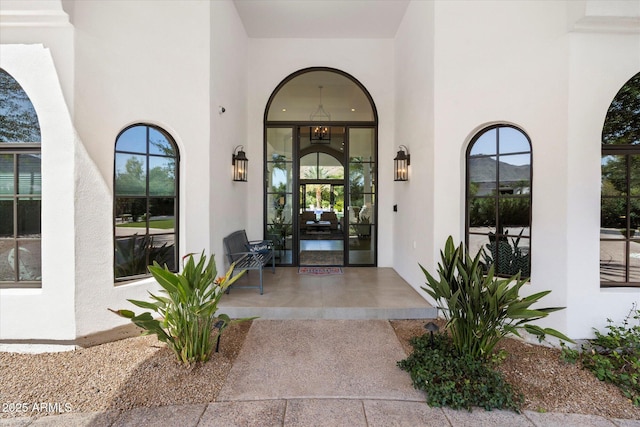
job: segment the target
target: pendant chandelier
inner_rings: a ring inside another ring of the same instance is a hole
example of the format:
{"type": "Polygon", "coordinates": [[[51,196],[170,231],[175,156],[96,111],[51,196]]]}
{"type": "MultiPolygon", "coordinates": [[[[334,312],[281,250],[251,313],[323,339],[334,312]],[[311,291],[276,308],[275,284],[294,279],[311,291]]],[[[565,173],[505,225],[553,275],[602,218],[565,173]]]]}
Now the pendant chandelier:
{"type": "MultiPolygon", "coordinates": [[[[331,130],[330,126],[319,124],[310,127],[310,137],[311,143],[322,143],[329,144],[331,141],[331,130]]],[[[319,97],[319,104],[317,110],[310,114],[310,121],[320,121],[331,122],[331,115],[324,110],[322,102],[322,92],[323,86],[318,86],[320,94],[319,97]]]]}

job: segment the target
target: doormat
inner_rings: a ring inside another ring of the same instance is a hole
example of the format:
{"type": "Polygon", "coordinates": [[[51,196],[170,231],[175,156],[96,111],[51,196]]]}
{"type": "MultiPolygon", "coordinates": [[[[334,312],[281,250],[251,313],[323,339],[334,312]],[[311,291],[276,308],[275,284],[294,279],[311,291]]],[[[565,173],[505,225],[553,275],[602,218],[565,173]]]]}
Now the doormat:
{"type": "Polygon", "coordinates": [[[343,251],[319,250],[312,250],[308,251],[300,251],[300,265],[307,266],[338,266],[343,265],[343,251]]]}
{"type": "Polygon", "coordinates": [[[318,267],[300,266],[299,269],[299,274],[314,275],[320,275],[318,276],[327,275],[336,275],[343,274],[342,267],[318,267]]]}

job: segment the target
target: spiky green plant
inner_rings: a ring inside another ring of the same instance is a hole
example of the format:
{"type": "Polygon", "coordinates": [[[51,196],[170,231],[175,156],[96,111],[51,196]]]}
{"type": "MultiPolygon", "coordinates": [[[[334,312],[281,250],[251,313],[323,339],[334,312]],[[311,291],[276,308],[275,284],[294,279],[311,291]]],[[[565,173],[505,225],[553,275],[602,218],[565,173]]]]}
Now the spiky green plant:
{"type": "Polygon", "coordinates": [[[472,258],[467,252],[462,243],[456,248],[450,235],[441,254],[441,262],[437,265],[438,279],[432,276],[424,267],[420,266],[426,277],[428,287],[422,287],[436,302],[447,322],[445,327],[450,331],[455,348],[461,353],[485,360],[490,357],[496,344],[507,334],[520,335],[519,331],[524,330],[535,335],[542,341],[547,334],[572,343],[568,337],[552,328],[543,328],[529,323],[547,316],[551,312],[564,309],[560,307],[540,308],[530,308],[551,291],[543,291],[524,297],[519,296],[520,289],[528,282],[517,274],[509,278],[496,278],[493,265],[486,272],[481,263],[482,250],[472,258]]]}
{"type": "Polygon", "coordinates": [[[151,310],[159,315],[159,319],[154,318],[150,311],[137,315],[131,310],[110,310],[118,315],[129,319],[144,330],[145,335],[154,334],[172,350],[180,361],[187,365],[207,361],[210,357],[215,340],[232,320],[225,314],[216,314],[219,302],[226,289],[238,279],[245,271],[232,277],[234,265],[230,267],[225,276],[216,278],[217,272],[214,255],[208,261],[203,251],[196,265],[192,254],[186,255],[187,261],[181,273],[172,273],[166,266],[162,267],[156,262],[148,269],[161,287],[163,295],[150,294],[152,301],[127,300],[138,307],[151,310]],[[219,327],[213,327],[218,321],[223,321],[219,327]]]}

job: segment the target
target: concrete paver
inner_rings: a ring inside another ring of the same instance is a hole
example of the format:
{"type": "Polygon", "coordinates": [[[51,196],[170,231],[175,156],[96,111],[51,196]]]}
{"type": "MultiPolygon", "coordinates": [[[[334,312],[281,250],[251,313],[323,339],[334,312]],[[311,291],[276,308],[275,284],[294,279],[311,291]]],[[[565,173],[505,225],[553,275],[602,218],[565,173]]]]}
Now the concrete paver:
{"type": "Polygon", "coordinates": [[[285,409],[287,402],[283,400],[265,400],[263,401],[245,401],[214,403],[210,404],[202,417],[198,427],[227,427],[231,426],[262,427],[270,427],[283,426],[284,420],[285,409]]]}
{"type": "Polygon", "coordinates": [[[244,345],[218,397],[218,401],[243,400],[310,398],[390,399],[424,401],[425,395],[414,388],[409,375],[397,367],[396,362],[407,357],[387,320],[254,320],[244,345]]]}
{"type": "Polygon", "coordinates": [[[334,399],[294,399],[288,401],[284,425],[288,427],[306,427],[310,426],[319,427],[333,427],[337,426],[366,427],[367,425],[362,401],[358,400],[342,399],[338,400],[334,399]]]}
{"type": "Polygon", "coordinates": [[[430,427],[435,427],[450,426],[449,421],[440,408],[433,408],[429,406],[424,402],[403,401],[367,400],[364,404],[367,425],[370,427],[413,427],[417,426],[430,427]]]}

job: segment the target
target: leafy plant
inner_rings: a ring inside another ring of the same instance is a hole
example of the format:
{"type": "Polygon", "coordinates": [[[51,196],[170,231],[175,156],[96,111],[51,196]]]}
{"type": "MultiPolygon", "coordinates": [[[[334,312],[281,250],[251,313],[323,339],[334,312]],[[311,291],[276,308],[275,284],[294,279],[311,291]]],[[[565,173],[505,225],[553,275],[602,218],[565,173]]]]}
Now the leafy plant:
{"type": "Polygon", "coordinates": [[[172,350],[180,361],[188,366],[194,363],[207,361],[210,356],[214,341],[231,321],[227,315],[223,314],[216,315],[218,304],[226,289],[238,279],[245,271],[232,277],[234,265],[230,267],[225,276],[216,278],[217,272],[214,257],[210,258],[208,264],[203,251],[196,265],[192,253],[186,256],[187,260],[182,273],[173,273],[166,266],[162,267],[156,262],[148,268],[153,276],[163,289],[163,295],[150,294],[152,301],[127,300],[138,307],[151,310],[160,316],[159,320],[155,319],[149,311],[138,315],[129,310],[109,310],[118,315],[129,319],[144,330],[145,335],[154,334],[172,350]],[[217,329],[217,334],[213,336],[213,329],[217,329]],[[222,320],[218,327],[213,326],[222,320]]]}
{"type": "Polygon", "coordinates": [[[526,278],[530,277],[530,257],[528,252],[524,252],[519,245],[521,236],[509,240],[509,236],[505,235],[498,238],[490,233],[489,237],[491,241],[486,246],[487,251],[483,251],[483,262],[488,266],[494,265],[496,274],[503,275],[513,276],[519,273],[521,277],[526,278]]]}
{"type": "Polygon", "coordinates": [[[511,385],[507,383],[499,372],[492,370],[489,363],[458,351],[449,337],[443,334],[437,334],[432,338],[426,334],[420,337],[413,338],[411,342],[414,352],[407,358],[397,363],[400,368],[409,372],[415,388],[425,391],[427,396],[427,403],[431,406],[446,406],[456,409],[464,408],[469,410],[473,407],[481,407],[487,410],[496,409],[509,409],[518,412],[524,400],[523,396],[515,391],[511,385]]]}
{"type": "Polygon", "coordinates": [[[167,263],[172,267],[175,263],[173,260],[173,253],[174,245],[168,245],[165,243],[158,247],[153,245],[153,237],[148,235],[139,236],[137,233],[129,237],[115,239],[115,277],[118,278],[147,274],[147,268],[150,262],[167,263]]]}
{"type": "Polygon", "coordinates": [[[608,324],[605,328],[609,331],[605,334],[595,330],[596,338],[589,341],[581,346],[580,351],[563,346],[562,357],[565,361],[573,363],[579,361],[583,367],[589,370],[599,379],[613,384],[620,388],[623,394],[632,401],[635,406],[640,406],[640,324],[630,325],[631,319],[640,320],[640,312],[634,303],[630,312],[625,319],[622,325],[614,325],[611,319],[607,319],[608,324]]]}
{"type": "Polygon", "coordinates": [[[454,347],[462,354],[468,355],[476,359],[486,359],[490,357],[496,344],[509,333],[520,336],[519,331],[525,330],[543,340],[547,334],[569,342],[573,342],[563,334],[551,328],[544,328],[528,323],[547,316],[551,312],[563,309],[556,307],[534,309],[530,307],[552,291],[543,291],[524,297],[519,296],[520,289],[528,280],[521,280],[519,274],[506,278],[495,278],[493,265],[486,272],[481,263],[482,250],[473,258],[467,253],[462,243],[456,248],[450,235],[441,254],[441,261],[438,265],[438,279],[434,278],[425,268],[420,265],[427,279],[427,287],[422,287],[436,302],[447,322],[445,326],[451,333],[454,347]]]}

